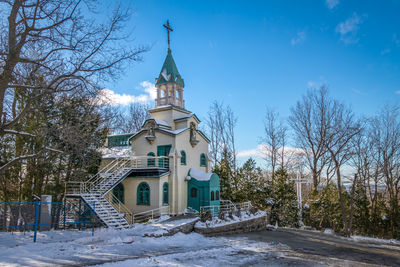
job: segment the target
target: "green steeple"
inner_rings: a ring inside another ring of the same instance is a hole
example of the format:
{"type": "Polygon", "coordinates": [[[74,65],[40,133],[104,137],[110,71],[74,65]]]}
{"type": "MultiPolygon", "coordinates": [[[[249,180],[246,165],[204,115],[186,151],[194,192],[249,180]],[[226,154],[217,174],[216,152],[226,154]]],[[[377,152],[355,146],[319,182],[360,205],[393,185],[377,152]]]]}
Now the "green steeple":
{"type": "Polygon", "coordinates": [[[172,56],[171,50],[168,48],[166,57],[160,73],[157,79],[155,84],[158,85],[166,83],[175,83],[182,87],[184,87],[184,82],[179,73],[176,65],[172,56]]]}

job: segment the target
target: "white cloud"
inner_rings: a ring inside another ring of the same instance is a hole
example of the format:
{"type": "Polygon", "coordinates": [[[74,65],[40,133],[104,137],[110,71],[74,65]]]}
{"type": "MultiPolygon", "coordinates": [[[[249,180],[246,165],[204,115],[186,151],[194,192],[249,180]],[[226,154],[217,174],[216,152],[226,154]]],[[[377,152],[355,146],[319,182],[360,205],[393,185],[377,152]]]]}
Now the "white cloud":
{"type": "Polygon", "coordinates": [[[339,4],[339,0],[326,0],[326,4],[329,9],[333,9],[334,8],[339,4]]]}
{"type": "MultiPolygon", "coordinates": [[[[267,145],[263,144],[259,144],[256,148],[247,150],[244,150],[237,153],[237,157],[239,158],[252,157],[264,158],[265,156],[269,154],[269,150],[267,145]]],[[[302,153],[302,149],[294,147],[285,147],[285,154],[302,153]]]]}
{"type": "Polygon", "coordinates": [[[144,81],[140,83],[140,85],[149,96],[150,98],[150,100],[154,100],[156,98],[157,94],[156,88],[154,84],[148,81],[144,81]]]}
{"type": "Polygon", "coordinates": [[[146,93],[138,95],[119,94],[110,89],[106,88],[100,90],[95,100],[99,105],[122,106],[126,106],[136,102],[147,103],[156,98],[156,88],[153,83],[146,81],[140,82],[140,89],[146,93]]]}
{"type": "Polygon", "coordinates": [[[301,31],[297,32],[297,33],[296,37],[295,37],[291,39],[291,43],[293,46],[300,43],[304,42],[306,38],[306,34],[305,31],[301,31]]]}
{"type": "Polygon", "coordinates": [[[396,90],[398,91],[395,91],[395,94],[400,94],[400,90],[396,90]]]}
{"type": "Polygon", "coordinates": [[[248,150],[244,150],[237,153],[237,157],[241,158],[242,157],[263,157],[264,155],[262,151],[264,150],[264,145],[261,145],[261,144],[256,147],[258,148],[248,150]]]}
{"type": "Polygon", "coordinates": [[[362,17],[361,17],[356,13],[355,12],[352,16],[345,21],[338,24],[336,28],[336,32],[340,34],[341,36],[340,40],[347,44],[352,43],[357,43],[359,39],[357,37],[357,32],[359,28],[359,25],[363,22],[362,17]]]}

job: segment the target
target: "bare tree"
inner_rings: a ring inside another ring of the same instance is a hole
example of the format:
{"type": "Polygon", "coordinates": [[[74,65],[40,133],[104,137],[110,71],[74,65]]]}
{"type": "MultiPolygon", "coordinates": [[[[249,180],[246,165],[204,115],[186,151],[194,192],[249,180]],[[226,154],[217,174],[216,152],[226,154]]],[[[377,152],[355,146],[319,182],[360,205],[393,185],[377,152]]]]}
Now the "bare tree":
{"type": "Polygon", "coordinates": [[[291,114],[289,118],[289,123],[295,134],[296,146],[302,149],[308,164],[308,166],[312,174],[314,190],[316,189],[320,182],[321,173],[326,165],[327,157],[323,157],[327,151],[327,131],[329,127],[329,124],[332,119],[333,114],[331,113],[333,104],[331,100],[328,97],[328,92],[325,86],[323,86],[318,90],[310,90],[306,95],[302,97],[302,100],[297,102],[296,106],[291,108],[291,114]]]}
{"type": "MultiPolygon", "coordinates": [[[[104,80],[117,78],[125,63],[140,60],[140,55],[149,49],[145,47],[132,47],[128,42],[128,37],[123,32],[123,26],[129,19],[130,11],[117,5],[111,12],[107,20],[100,23],[95,18],[95,1],[65,0],[17,0],[13,1],[7,0],[0,4],[0,127],[0,137],[6,134],[13,135],[29,135],[21,131],[15,131],[14,128],[21,119],[25,117],[32,107],[32,103],[46,95],[64,92],[70,93],[86,91],[95,94],[99,83],[104,80]],[[24,96],[24,102],[19,97],[22,92],[24,96]],[[85,16],[81,12],[81,8],[85,8],[85,16]]],[[[23,155],[7,163],[9,167],[14,162],[29,157],[34,157],[34,155],[23,155]]]]}
{"type": "Polygon", "coordinates": [[[209,134],[210,140],[210,148],[211,161],[213,166],[220,163],[226,153],[228,153],[232,158],[234,168],[236,171],[236,154],[234,129],[237,123],[237,119],[234,114],[232,110],[229,106],[225,107],[222,103],[215,101],[211,106],[208,113],[208,117],[206,122],[209,134]]]}
{"type": "MultiPolygon", "coordinates": [[[[386,105],[372,121],[372,137],[374,149],[374,153],[379,173],[383,180],[389,197],[389,212],[390,224],[392,235],[398,235],[397,230],[400,227],[398,222],[400,218],[399,209],[400,172],[400,110],[398,106],[394,106],[386,105]]],[[[376,176],[377,183],[375,183],[376,193],[379,180],[376,176]]]]}
{"type": "Polygon", "coordinates": [[[150,108],[149,104],[136,102],[131,104],[126,112],[120,112],[118,119],[119,119],[115,128],[114,133],[132,133],[136,132],[141,129],[142,126],[146,119],[147,119],[151,116],[148,111],[150,108]]]}
{"type": "MultiPolygon", "coordinates": [[[[342,166],[351,158],[352,152],[351,140],[355,138],[356,135],[360,134],[361,126],[359,121],[355,120],[354,115],[350,108],[347,107],[343,104],[333,99],[332,103],[329,107],[328,114],[331,114],[329,124],[326,133],[327,135],[326,144],[334,166],[337,183],[338,193],[344,228],[347,235],[349,236],[351,232],[352,220],[352,215],[348,216],[345,207],[342,191],[342,166]]],[[[351,197],[350,208],[352,212],[352,197],[354,192],[352,192],[351,197]]],[[[354,184],[355,186],[356,181],[355,179],[354,184]]]]}
{"type": "Polygon", "coordinates": [[[287,129],[283,122],[279,118],[279,113],[271,109],[267,109],[266,114],[264,120],[264,136],[261,140],[264,145],[265,153],[265,159],[271,168],[271,176],[274,180],[274,175],[277,165],[280,165],[280,168],[285,169],[285,157],[286,159],[285,150],[285,145],[287,134],[287,129]]]}

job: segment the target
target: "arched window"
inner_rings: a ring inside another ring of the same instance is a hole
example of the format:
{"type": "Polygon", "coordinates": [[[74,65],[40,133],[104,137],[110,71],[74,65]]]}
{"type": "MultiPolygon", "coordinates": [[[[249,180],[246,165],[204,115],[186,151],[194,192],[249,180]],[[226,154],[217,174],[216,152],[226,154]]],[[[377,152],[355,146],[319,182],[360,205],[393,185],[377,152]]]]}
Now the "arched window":
{"type": "Polygon", "coordinates": [[[200,166],[202,167],[206,167],[207,165],[207,161],[206,157],[204,153],[203,152],[200,156],[200,166]]]}
{"type": "Polygon", "coordinates": [[[143,182],[139,184],[137,191],[137,205],[150,205],[150,189],[149,185],[145,182],[143,182]]]}
{"type": "Polygon", "coordinates": [[[220,200],[220,194],[218,190],[216,190],[216,200],[220,200]]]}
{"type": "Polygon", "coordinates": [[[190,196],[193,198],[197,197],[197,189],[193,187],[192,189],[191,187],[190,196]]]}
{"type": "Polygon", "coordinates": [[[186,155],[185,151],[182,150],[181,153],[181,165],[186,165],[186,155]]]}
{"type": "Polygon", "coordinates": [[[168,190],[169,192],[168,184],[166,181],[163,185],[163,205],[168,205],[169,203],[169,194],[168,190]]]}
{"type": "MultiPolygon", "coordinates": [[[[147,166],[150,167],[155,167],[155,159],[153,158],[148,158],[147,161],[147,166]]],[[[150,152],[146,155],[149,157],[155,157],[155,153],[151,152],[150,152]]]]}
{"type": "Polygon", "coordinates": [[[214,195],[214,191],[211,191],[211,201],[214,201],[215,200],[214,195]]]}
{"type": "MultiPolygon", "coordinates": [[[[121,202],[124,203],[124,187],[122,183],[119,183],[115,188],[114,186],[113,192],[112,192],[116,199],[117,199],[121,202]]],[[[114,203],[118,201],[113,198],[113,201],[114,203]]]]}

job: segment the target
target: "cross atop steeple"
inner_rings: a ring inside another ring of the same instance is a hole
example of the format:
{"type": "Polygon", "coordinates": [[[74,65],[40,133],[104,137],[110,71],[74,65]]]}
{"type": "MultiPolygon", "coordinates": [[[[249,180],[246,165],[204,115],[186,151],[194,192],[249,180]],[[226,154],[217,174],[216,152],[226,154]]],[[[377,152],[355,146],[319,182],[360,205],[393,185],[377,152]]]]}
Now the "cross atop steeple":
{"type": "Polygon", "coordinates": [[[167,20],[167,23],[163,25],[166,29],[167,30],[168,40],[168,49],[170,49],[170,32],[174,30],[170,27],[169,20],[167,20]]]}

